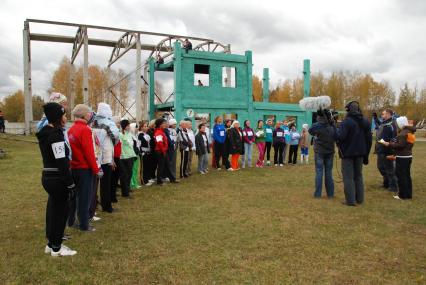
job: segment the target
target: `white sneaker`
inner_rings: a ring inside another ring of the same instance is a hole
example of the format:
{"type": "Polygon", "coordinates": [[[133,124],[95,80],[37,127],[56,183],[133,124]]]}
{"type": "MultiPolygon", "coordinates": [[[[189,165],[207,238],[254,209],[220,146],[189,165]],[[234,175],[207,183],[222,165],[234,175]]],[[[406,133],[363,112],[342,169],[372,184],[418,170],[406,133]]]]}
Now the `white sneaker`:
{"type": "Polygon", "coordinates": [[[148,183],[145,184],[146,187],[153,185],[153,181],[152,183],[150,179],[148,182],[148,183]]]}
{"type": "Polygon", "coordinates": [[[394,199],[401,200],[401,198],[397,195],[393,196],[394,199]]]}
{"type": "Polygon", "coordinates": [[[283,167],[285,165],[281,164],[280,163],[280,167],[283,167]]]}
{"type": "Polygon", "coordinates": [[[273,165],[276,167],[279,165],[277,164],[273,165]]]}
{"type": "Polygon", "coordinates": [[[267,163],[267,166],[270,166],[271,162],[270,164],[270,161],[267,161],[266,165],[267,163]]]}
{"type": "Polygon", "coordinates": [[[78,253],[76,252],[78,251],[72,250],[66,246],[65,245],[61,245],[60,251],[56,252],[52,250],[51,249],[51,253],[50,253],[52,257],[65,256],[72,256],[78,253]]]}
{"type": "Polygon", "coordinates": [[[155,183],[157,181],[155,179],[151,179],[147,182],[151,183],[155,183]]]}
{"type": "Polygon", "coordinates": [[[93,216],[93,218],[91,220],[95,222],[101,220],[101,218],[96,216],[93,216]]]}
{"type": "Polygon", "coordinates": [[[47,244],[44,251],[46,255],[47,254],[50,254],[52,250],[52,248],[50,248],[47,244]]]}
{"type": "Polygon", "coordinates": [[[206,174],[206,173],[202,171],[198,172],[202,175],[206,174]]]}
{"type": "Polygon", "coordinates": [[[220,166],[218,169],[217,167],[217,170],[221,170],[220,166]]]}
{"type": "Polygon", "coordinates": [[[227,171],[231,171],[231,172],[235,170],[232,168],[228,168],[227,171]]]}

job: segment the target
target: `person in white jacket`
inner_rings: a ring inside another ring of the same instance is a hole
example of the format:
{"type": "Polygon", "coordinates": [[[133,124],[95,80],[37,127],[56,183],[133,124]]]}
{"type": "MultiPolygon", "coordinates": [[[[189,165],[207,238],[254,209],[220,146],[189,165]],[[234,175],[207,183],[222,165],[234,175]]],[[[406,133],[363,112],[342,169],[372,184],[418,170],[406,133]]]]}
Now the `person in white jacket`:
{"type": "Polygon", "coordinates": [[[195,138],[195,134],[193,130],[192,129],[192,121],[188,120],[187,121],[187,134],[191,142],[192,146],[189,150],[188,159],[187,170],[187,174],[190,175],[192,174],[191,169],[193,155],[196,151],[195,138]]]}
{"type": "Polygon", "coordinates": [[[100,180],[100,203],[104,212],[112,213],[114,209],[112,207],[112,190],[111,186],[112,182],[112,172],[115,167],[114,158],[114,146],[118,141],[118,129],[111,117],[112,113],[109,105],[105,103],[100,103],[98,106],[98,113],[92,127],[93,134],[96,136],[99,143],[100,152],[97,158],[103,172],[103,175],[100,180]],[[117,130],[117,138],[113,131],[117,130]],[[109,127],[113,125],[113,128],[109,127]],[[112,125],[109,123],[112,122],[112,125]]]}

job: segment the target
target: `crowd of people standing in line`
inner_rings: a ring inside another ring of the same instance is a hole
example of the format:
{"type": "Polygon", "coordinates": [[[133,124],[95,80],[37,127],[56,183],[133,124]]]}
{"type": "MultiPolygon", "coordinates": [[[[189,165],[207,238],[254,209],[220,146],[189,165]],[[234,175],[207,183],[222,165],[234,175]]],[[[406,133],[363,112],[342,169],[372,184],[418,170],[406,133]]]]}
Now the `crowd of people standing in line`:
{"type": "MultiPolygon", "coordinates": [[[[116,189],[120,188],[122,199],[131,198],[132,189],[168,183],[179,183],[178,177],[184,180],[193,174],[192,163],[196,155],[198,159],[197,172],[203,175],[209,172],[209,157],[212,152],[213,169],[234,171],[253,166],[253,148],[255,143],[259,152],[255,167],[273,166],[283,167],[288,153],[288,164],[293,165],[297,163],[299,145],[301,150],[300,163],[309,163],[310,134],[313,136],[316,172],[314,197],[321,197],[323,176],[325,176],[325,188],[329,198],[334,197],[334,183],[332,175],[333,160],[336,141],[342,162],[342,170],[346,205],[353,206],[364,202],[364,188],[362,174],[362,165],[367,164],[372,141],[370,124],[363,116],[356,101],[346,105],[347,115],[338,128],[328,120],[326,114],[319,112],[317,122],[310,127],[305,123],[300,134],[294,124],[285,121],[259,120],[253,129],[249,120],[244,120],[242,127],[237,120],[224,120],[219,116],[215,118],[213,129],[209,129],[205,119],[193,130],[192,119],[184,119],[178,123],[175,119],[166,120],[162,118],[135,123],[112,116],[110,105],[100,102],[96,114],[87,105],[79,104],[71,111],[75,123],[66,131],[66,97],[55,92],[44,107],[45,115],[38,125],[37,136],[43,160],[42,185],[48,194],[46,214],[46,235],[48,242],[44,251],[53,256],[66,256],[78,253],[61,243],[70,237],[64,233],[67,225],[85,232],[96,231],[91,222],[101,219],[96,216],[98,185],[100,189],[99,203],[103,212],[112,213],[117,209],[112,205],[118,202],[116,189]],[[180,154],[180,166],[175,165],[180,154]],[[271,162],[271,148],[275,151],[271,162]]],[[[386,147],[396,149],[399,196],[403,200],[408,190],[411,199],[411,178],[399,179],[401,175],[409,176],[411,150],[413,142],[409,135],[414,131],[407,126],[406,118],[402,117],[395,122],[400,130],[397,140],[381,142],[386,147]]],[[[389,186],[394,178],[386,176],[389,186]]],[[[381,126],[386,127],[386,120],[381,126]]]]}

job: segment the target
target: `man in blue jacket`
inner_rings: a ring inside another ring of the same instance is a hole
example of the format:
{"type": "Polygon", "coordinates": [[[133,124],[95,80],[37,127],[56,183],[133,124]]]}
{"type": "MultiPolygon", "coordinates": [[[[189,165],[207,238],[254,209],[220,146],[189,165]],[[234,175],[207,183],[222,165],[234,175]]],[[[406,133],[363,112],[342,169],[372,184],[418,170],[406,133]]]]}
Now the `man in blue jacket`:
{"type": "Polygon", "coordinates": [[[356,206],[356,203],[362,204],[364,200],[364,186],[362,172],[362,164],[368,165],[368,156],[371,148],[372,140],[372,136],[369,122],[362,114],[358,102],[352,101],[347,104],[345,108],[347,112],[345,119],[341,123],[338,130],[338,143],[339,151],[342,161],[342,171],[344,187],[345,199],[344,204],[350,206],[356,206]]]}
{"type": "MultiPolygon", "coordinates": [[[[387,159],[387,156],[392,155],[393,152],[391,148],[388,147],[383,144],[376,142],[376,146],[375,148],[377,156],[377,167],[379,171],[383,177],[383,187],[388,190],[392,192],[397,192],[397,181],[395,173],[395,161],[387,159]]],[[[377,141],[383,140],[386,142],[391,142],[396,136],[396,130],[393,124],[393,112],[391,109],[387,109],[382,112],[382,121],[380,125],[377,130],[377,141]]]]}

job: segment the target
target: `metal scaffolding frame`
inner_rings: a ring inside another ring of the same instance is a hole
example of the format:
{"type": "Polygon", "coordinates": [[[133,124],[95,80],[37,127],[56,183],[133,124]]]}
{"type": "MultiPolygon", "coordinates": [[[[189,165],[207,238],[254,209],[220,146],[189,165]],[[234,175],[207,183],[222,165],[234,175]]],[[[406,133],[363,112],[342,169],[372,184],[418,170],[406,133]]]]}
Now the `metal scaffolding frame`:
{"type": "Polygon", "coordinates": [[[141,43],[141,35],[146,36],[155,36],[172,39],[179,38],[187,38],[191,40],[200,41],[206,44],[212,43],[217,44],[211,39],[189,36],[168,34],[103,26],[43,20],[37,19],[26,19],[24,22],[23,35],[23,52],[24,74],[25,117],[25,134],[30,134],[31,130],[30,122],[33,121],[32,100],[31,67],[31,41],[35,41],[65,43],[73,44],[71,56],[71,69],[70,88],[71,92],[69,100],[70,108],[74,108],[75,92],[74,82],[75,72],[74,62],[83,46],[83,92],[84,102],[87,103],[89,98],[89,86],[88,69],[89,63],[88,56],[89,46],[100,46],[113,48],[112,52],[107,65],[109,67],[132,49],[136,49],[136,68],[134,72],[136,73],[136,90],[137,90],[135,103],[136,109],[136,119],[141,121],[143,113],[147,111],[148,107],[147,98],[143,98],[147,93],[147,86],[142,80],[141,70],[144,66],[142,64],[142,50],[155,52],[156,51],[169,51],[164,47],[159,47],[159,45],[145,44],[141,43]],[[53,34],[46,34],[30,33],[30,23],[60,26],[76,27],[77,31],[75,37],[53,34]],[[123,35],[116,41],[104,39],[89,38],[89,30],[101,30],[115,32],[123,32],[123,35]]]}

